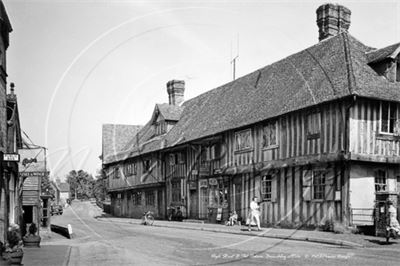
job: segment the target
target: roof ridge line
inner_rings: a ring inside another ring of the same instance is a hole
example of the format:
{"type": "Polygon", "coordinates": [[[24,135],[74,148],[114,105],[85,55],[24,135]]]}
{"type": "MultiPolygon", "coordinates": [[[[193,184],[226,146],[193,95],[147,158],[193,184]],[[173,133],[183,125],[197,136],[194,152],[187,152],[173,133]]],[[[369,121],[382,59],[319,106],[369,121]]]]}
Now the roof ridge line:
{"type": "Polygon", "coordinates": [[[345,33],[342,34],[343,38],[344,48],[344,52],[347,70],[348,86],[349,94],[352,95],[353,93],[353,86],[354,88],[356,87],[356,83],[354,73],[352,66],[351,54],[348,43],[348,35],[345,33]]]}

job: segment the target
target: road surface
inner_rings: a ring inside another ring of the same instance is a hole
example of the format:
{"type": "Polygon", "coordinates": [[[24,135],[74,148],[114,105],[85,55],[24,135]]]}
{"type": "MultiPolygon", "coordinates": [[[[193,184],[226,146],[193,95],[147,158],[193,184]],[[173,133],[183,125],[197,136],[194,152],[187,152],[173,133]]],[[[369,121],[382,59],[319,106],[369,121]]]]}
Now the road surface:
{"type": "Polygon", "coordinates": [[[53,216],[53,223],[61,225],[71,224],[76,238],[71,240],[65,239],[52,240],[51,245],[68,245],[72,246],[66,265],[196,265],[326,265],[400,265],[400,252],[395,248],[385,247],[353,249],[321,244],[232,234],[139,225],[97,220],[95,217],[102,214],[100,209],[89,202],[74,202],[72,206],[64,210],[64,214],[60,216],[53,216]]]}

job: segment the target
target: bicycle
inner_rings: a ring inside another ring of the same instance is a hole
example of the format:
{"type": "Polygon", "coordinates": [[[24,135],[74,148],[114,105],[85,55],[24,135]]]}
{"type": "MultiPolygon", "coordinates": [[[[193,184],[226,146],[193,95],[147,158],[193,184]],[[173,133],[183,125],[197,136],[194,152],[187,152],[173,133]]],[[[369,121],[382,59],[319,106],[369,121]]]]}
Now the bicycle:
{"type": "Polygon", "coordinates": [[[148,211],[144,213],[142,217],[142,224],[145,225],[152,225],[154,222],[154,216],[152,212],[150,211],[148,211]]]}

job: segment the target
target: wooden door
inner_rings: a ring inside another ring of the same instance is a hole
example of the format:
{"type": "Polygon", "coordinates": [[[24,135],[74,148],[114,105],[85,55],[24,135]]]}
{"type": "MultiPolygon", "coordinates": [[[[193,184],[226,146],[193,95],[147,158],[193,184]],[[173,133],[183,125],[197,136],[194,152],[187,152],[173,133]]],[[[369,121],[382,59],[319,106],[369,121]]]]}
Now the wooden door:
{"type": "Polygon", "coordinates": [[[198,217],[198,194],[197,190],[190,190],[190,209],[189,218],[193,219],[197,219],[198,217]]]}
{"type": "Polygon", "coordinates": [[[203,188],[200,188],[199,206],[199,219],[207,219],[208,217],[208,208],[207,210],[208,204],[208,190],[206,187],[202,187],[203,188]]]}

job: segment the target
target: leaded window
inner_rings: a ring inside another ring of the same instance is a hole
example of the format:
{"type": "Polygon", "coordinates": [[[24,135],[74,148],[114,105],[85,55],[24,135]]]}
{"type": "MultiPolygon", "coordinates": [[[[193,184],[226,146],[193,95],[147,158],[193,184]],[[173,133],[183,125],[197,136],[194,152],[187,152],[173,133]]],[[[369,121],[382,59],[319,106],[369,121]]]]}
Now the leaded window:
{"type": "Polygon", "coordinates": [[[262,199],[265,201],[269,201],[271,200],[272,190],[272,177],[271,175],[267,175],[262,177],[261,185],[261,189],[262,199]]]}
{"type": "Polygon", "coordinates": [[[321,171],[313,171],[313,199],[324,199],[325,195],[325,188],[326,176],[325,172],[321,171]]]}

